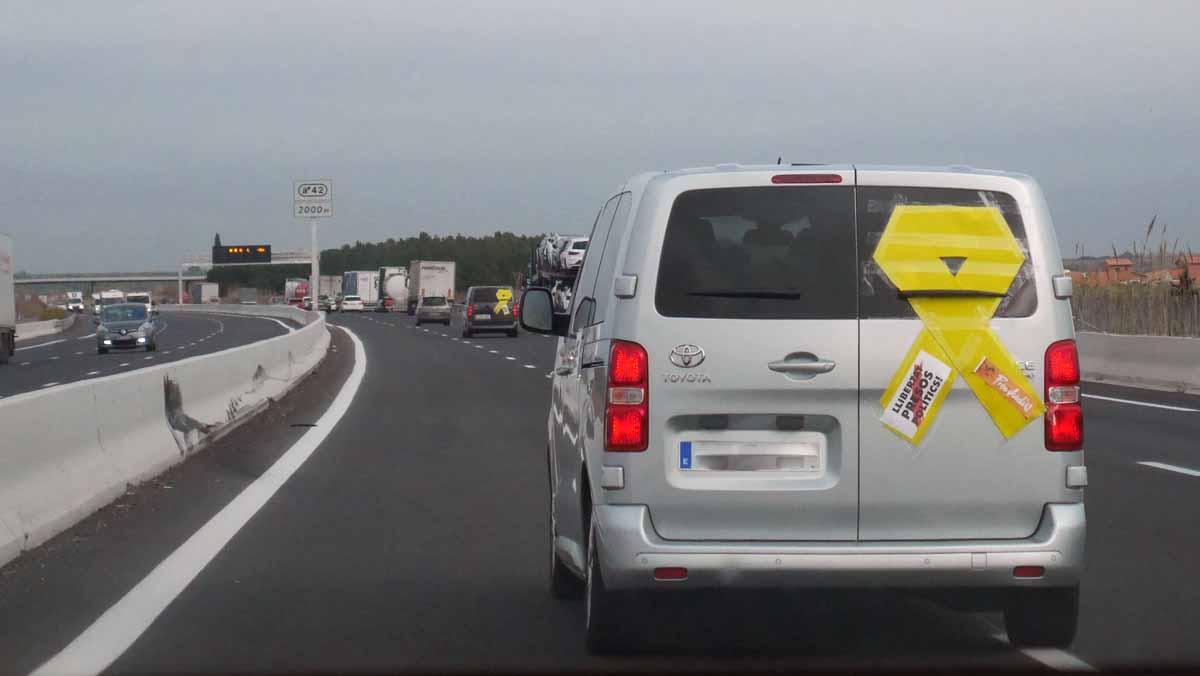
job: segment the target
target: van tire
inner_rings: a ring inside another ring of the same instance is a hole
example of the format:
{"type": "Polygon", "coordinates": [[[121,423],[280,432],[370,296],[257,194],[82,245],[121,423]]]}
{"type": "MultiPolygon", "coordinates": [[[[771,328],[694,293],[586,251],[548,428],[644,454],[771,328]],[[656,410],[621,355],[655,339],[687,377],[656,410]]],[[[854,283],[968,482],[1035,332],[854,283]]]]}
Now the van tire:
{"type": "Polygon", "coordinates": [[[1078,586],[1069,588],[1031,589],[1014,592],[1009,598],[1004,609],[1005,626],[1010,642],[1017,647],[1051,647],[1064,648],[1070,645],[1076,633],[1078,619],[1079,591],[1078,586]]]}
{"type": "Polygon", "coordinates": [[[507,332],[508,337],[510,337],[514,338],[518,337],[518,329],[514,328],[507,332]]]}
{"type": "Polygon", "coordinates": [[[152,342],[151,342],[146,345],[146,352],[155,352],[157,349],[156,343],[152,342]]]}
{"type": "Polygon", "coordinates": [[[464,325],[464,327],[462,331],[462,337],[464,338],[468,338],[472,337],[472,333],[471,330],[464,325]]]}
{"type": "Polygon", "coordinates": [[[97,352],[99,355],[103,355],[108,353],[108,349],[104,348],[97,348],[97,352]]]}
{"type": "Polygon", "coordinates": [[[594,524],[590,524],[587,554],[587,577],[585,583],[586,646],[589,653],[597,655],[622,652],[630,648],[623,635],[620,609],[630,610],[625,598],[607,589],[603,580],[599,562],[594,524]]]}

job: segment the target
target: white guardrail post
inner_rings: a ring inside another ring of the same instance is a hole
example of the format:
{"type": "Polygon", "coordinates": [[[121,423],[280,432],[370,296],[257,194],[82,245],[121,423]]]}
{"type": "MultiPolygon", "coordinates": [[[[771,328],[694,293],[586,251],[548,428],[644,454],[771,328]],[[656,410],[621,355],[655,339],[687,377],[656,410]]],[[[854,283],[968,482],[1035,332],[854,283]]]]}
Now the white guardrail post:
{"type": "Polygon", "coordinates": [[[280,336],[217,352],[118,374],[13,396],[0,401],[0,565],[65,530],[122,494],[128,486],[152,477],[200,450],[289,391],[323,360],[331,339],[322,314],[283,306],[206,305],[202,306],[164,306],[163,315],[175,312],[212,312],[270,317],[297,322],[301,327],[280,336]]]}

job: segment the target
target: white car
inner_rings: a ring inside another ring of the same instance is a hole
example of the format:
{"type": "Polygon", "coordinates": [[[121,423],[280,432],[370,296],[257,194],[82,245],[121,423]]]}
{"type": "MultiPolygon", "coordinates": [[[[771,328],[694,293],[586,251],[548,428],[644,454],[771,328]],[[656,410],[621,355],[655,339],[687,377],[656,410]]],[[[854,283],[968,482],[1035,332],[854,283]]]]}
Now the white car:
{"type": "Polygon", "coordinates": [[[578,268],[582,263],[588,244],[588,238],[584,237],[576,237],[570,239],[564,246],[559,255],[559,268],[564,271],[567,271],[578,268]]]}
{"type": "Polygon", "coordinates": [[[342,300],[340,307],[340,312],[352,311],[363,312],[365,309],[364,303],[359,295],[347,295],[342,300]]]}

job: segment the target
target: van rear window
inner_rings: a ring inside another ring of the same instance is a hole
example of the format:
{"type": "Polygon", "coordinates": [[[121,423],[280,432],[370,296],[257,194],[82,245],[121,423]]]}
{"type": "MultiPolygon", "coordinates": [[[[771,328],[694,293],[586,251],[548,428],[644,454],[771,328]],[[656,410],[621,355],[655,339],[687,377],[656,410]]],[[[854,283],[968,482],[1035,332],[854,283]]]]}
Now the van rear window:
{"type": "Polygon", "coordinates": [[[863,262],[860,283],[860,316],[865,319],[894,318],[916,318],[915,313],[907,300],[903,299],[872,258],[895,205],[995,206],[1000,210],[1026,258],[994,316],[999,317],[1029,317],[1037,308],[1036,288],[1026,233],[1020,211],[1014,198],[1006,193],[965,189],[905,187],[858,187],[859,259],[863,262]]]}
{"type": "Polygon", "coordinates": [[[659,314],[671,317],[758,319],[854,319],[857,315],[857,270],[854,225],[854,188],[847,186],[774,186],[707,189],[684,192],[677,197],[669,218],[659,265],[655,301],[659,314]]]}

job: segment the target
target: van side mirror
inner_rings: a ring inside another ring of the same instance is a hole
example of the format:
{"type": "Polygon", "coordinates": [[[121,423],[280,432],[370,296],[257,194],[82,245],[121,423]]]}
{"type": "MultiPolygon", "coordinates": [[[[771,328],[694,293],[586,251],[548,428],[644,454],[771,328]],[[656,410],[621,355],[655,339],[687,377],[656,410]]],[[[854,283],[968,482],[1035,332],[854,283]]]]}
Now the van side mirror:
{"type": "Polygon", "coordinates": [[[526,289],[522,295],[520,303],[520,323],[522,328],[533,333],[550,335],[565,336],[569,325],[569,313],[561,313],[555,312],[550,290],[539,287],[526,289]]]}

